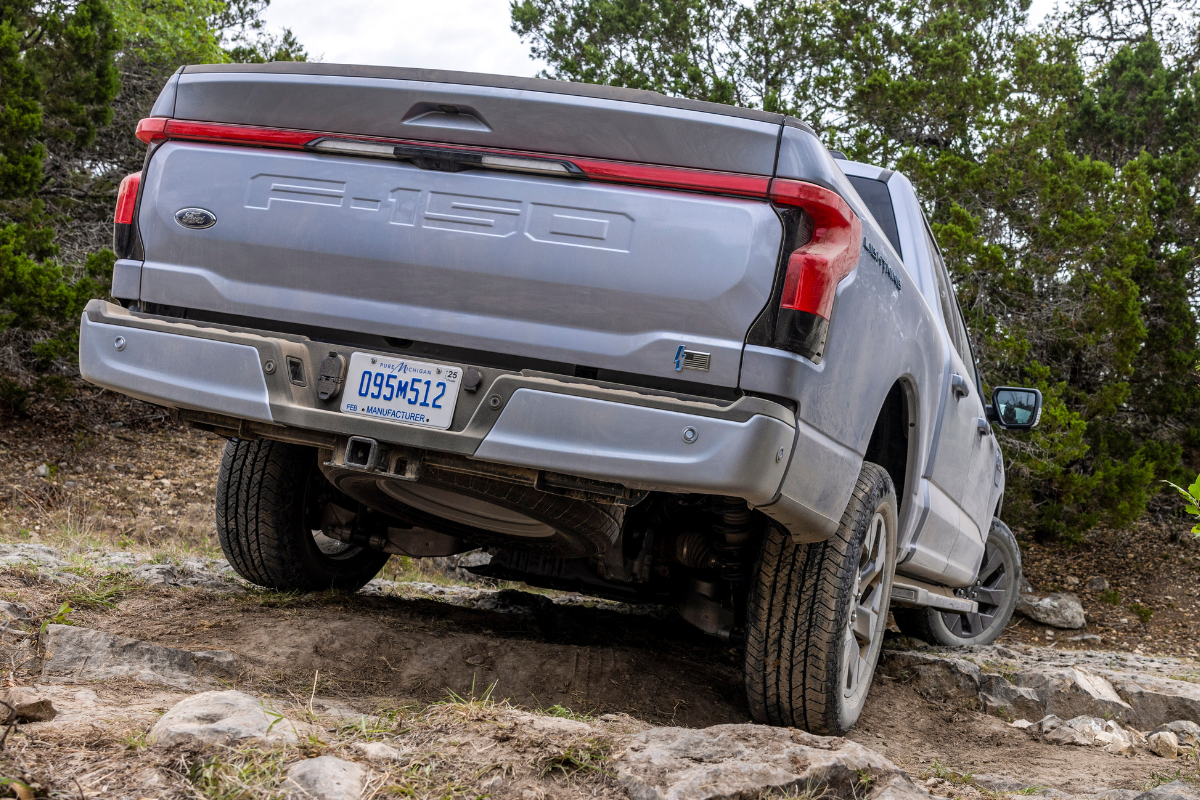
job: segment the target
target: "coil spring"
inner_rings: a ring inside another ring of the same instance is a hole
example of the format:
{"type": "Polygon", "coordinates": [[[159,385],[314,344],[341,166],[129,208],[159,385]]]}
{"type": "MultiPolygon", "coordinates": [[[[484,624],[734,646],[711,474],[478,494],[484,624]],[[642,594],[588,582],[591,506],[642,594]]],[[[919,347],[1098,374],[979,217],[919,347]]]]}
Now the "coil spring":
{"type": "Polygon", "coordinates": [[[714,499],[712,509],[719,519],[713,526],[713,545],[719,564],[719,569],[722,579],[735,582],[747,580],[749,568],[748,563],[749,548],[755,531],[754,514],[742,499],[722,497],[714,499]]]}

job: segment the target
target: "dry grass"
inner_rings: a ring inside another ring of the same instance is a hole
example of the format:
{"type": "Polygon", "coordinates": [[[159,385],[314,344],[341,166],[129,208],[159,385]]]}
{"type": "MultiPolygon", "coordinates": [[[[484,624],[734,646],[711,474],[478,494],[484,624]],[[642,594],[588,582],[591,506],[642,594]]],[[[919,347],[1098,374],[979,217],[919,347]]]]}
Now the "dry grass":
{"type": "Polygon", "coordinates": [[[325,734],[293,746],[267,748],[256,746],[186,750],[146,746],[145,729],[109,725],[100,720],[85,738],[60,736],[42,729],[34,736],[16,730],[0,755],[0,776],[39,787],[38,795],[51,797],[206,798],[213,800],[280,800],[296,790],[287,780],[287,768],[306,758],[327,755],[360,762],[368,775],[364,798],[395,797],[442,800],[504,796],[548,798],[625,797],[608,766],[609,755],[623,737],[597,728],[585,733],[530,731],[522,713],[484,693],[477,697],[452,697],[432,705],[379,709],[351,723],[329,725],[300,697],[288,713],[326,724],[325,734]],[[367,761],[355,748],[357,742],[384,742],[403,755],[396,761],[367,761]]]}

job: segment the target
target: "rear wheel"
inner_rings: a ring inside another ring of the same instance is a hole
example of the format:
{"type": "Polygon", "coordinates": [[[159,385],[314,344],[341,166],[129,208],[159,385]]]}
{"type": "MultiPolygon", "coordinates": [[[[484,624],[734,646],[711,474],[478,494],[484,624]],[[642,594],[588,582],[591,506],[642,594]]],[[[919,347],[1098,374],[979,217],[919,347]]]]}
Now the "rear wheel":
{"type": "Polygon", "coordinates": [[[1007,525],[998,519],[993,519],[978,577],[972,585],[956,592],[960,596],[978,602],[978,611],[970,613],[942,611],[930,608],[916,609],[894,608],[893,615],[902,632],[930,643],[948,646],[960,646],[990,644],[996,640],[1010,621],[1019,597],[1021,566],[1019,546],[1007,525]]]}
{"type": "Polygon", "coordinates": [[[219,471],[216,496],[216,517],[219,542],[229,562],[241,577],[266,589],[311,591],[333,588],[355,591],[372,579],[387,561],[390,555],[347,544],[319,532],[320,513],[316,508],[319,484],[325,480],[317,468],[315,449],[267,440],[252,441],[236,440],[227,443],[219,471]]]}
{"type": "Polygon", "coordinates": [[[747,642],[744,665],[747,696],[752,716],[758,722],[802,728],[814,733],[838,735],[853,727],[864,705],[883,640],[894,569],[897,528],[897,504],[891,478],[881,466],[865,462],[837,532],[828,541],[797,545],[781,527],[772,525],[764,539],[747,605],[747,642]]]}

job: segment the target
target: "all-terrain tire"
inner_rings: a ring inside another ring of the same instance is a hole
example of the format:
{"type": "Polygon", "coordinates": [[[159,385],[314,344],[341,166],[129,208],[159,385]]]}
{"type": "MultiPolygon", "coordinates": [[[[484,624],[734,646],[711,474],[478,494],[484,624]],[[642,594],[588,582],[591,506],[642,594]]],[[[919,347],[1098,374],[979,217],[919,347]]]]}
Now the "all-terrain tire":
{"type": "Polygon", "coordinates": [[[309,502],[315,501],[314,480],[324,481],[316,466],[316,451],[312,448],[266,440],[251,441],[233,440],[226,444],[219,471],[216,495],[216,522],[220,547],[237,573],[250,582],[269,589],[310,591],[334,588],[355,592],[373,578],[388,560],[388,554],[328,541],[335,546],[324,552],[310,523],[313,517],[309,502]]]}
{"type": "Polygon", "coordinates": [[[930,608],[895,608],[892,614],[902,633],[933,644],[953,647],[960,646],[990,644],[998,638],[1010,621],[1019,597],[1021,574],[1021,559],[1019,546],[1008,525],[993,517],[977,582],[958,593],[979,603],[979,612],[974,614],[958,614],[930,608]]]}
{"type": "Polygon", "coordinates": [[[827,541],[798,545],[782,527],[773,524],[764,538],[748,597],[744,675],[748,702],[753,719],[761,723],[798,727],[817,734],[840,735],[853,726],[860,714],[878,658],[885,628],[896,557],[897,504],[892,481],[884,468],[868,462],[863,465],[852,496],[835,534],[827,541]],[[860,647],[859,630],[870,632],[865,647],[860,647]]]}

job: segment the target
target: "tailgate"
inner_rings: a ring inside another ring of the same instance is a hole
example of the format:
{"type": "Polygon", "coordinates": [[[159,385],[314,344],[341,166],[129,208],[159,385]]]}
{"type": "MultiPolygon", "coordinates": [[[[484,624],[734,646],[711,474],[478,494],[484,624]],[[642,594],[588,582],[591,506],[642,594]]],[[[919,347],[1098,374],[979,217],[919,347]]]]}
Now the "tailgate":
{"type": "Polygon", "coordinates": [[[221,314],[321,328],[326,331],[376,335],[595,368],[736,387],[745,335],[771,294],[782,233],[780,222],[768,202],[487,171],[443,172],[419,169],[408,163],[224,145],[170,141],[158,148],[146,171],[138,220],[145,253],[140,300],[221,314]],[[214,226],[196,231],[175,222],[176,211],[191,207],[207,209],[218,219],[214,226]],[[680,347],[711,354],[710,370],[677,371],[676,357],[680,347]]]}

